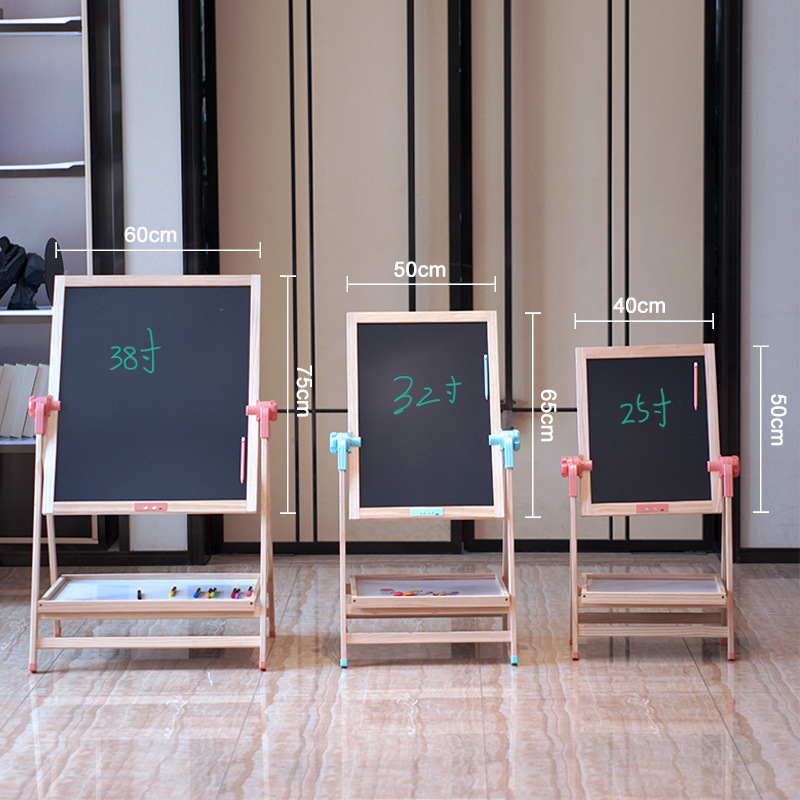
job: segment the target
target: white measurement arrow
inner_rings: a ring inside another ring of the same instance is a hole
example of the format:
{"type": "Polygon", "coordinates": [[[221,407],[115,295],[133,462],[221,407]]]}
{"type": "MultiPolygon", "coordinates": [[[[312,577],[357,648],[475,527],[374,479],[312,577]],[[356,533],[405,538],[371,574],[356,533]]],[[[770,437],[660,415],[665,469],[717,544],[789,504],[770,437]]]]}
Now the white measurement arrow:
{"type": "Polygon", "coordinates": [[[151,248],[147,247],[143,248],[74,248],[63,248],[56,244],[55,251],[56,258],[59,253],[86,253],[90,252],[94,253],[115,252],[125,253],[134,252],[149,252],[153,253],[162,252],[196,252],[200,253],[225,252],[249,252],[258,253],[260,259],[262,256],[262,244],[260,241],[258,248],[241,249],[229,248],[223,248],[219,249],[211,248],[151,248]]]}
{"type": "Polygon", "coordinates": [[[493,275],[493,281],[489,283],[462,283],[442,282],[416,281],[413,285],[406,282],[349,282],[349,276],[346,276],[346,291],[349,292],[349,287],[380,286],[401,286],[407,288],[412,285],[417,287],[424,286],[480,286],[493,287],[495,294],[497,290],[497,278],[493,275]]]}
{"type": "Polygon", "coordinates": [[[710,319],[614,319],[578,319],[576,313],[574,313],[574,329],[577,329],[577,323],[629,324],[636,323],[710,323],[713,330],[715,325],[715,315],[713,312],[710,319]]]}
{"type": "MultiPolygon", "coordinates": [[[[535,514],[535,454],[534,449],[535,437],[532,423],[531,448],[531,514],[524,517],[527,519],[541,519],[542,517],[535,514]]],[[[534,333],[535,327],[535,317],[543,312],[524,312],[531,317],[531,405],[535,396],[535,337],[534,333]]],[[[533,412],[531,418],[531,422],[533,423],[533,412]]]]}
{"type": "Polygon", "coordinates": [[[286,435],[286,503],[285,510],[280,512],[281,515],[296,515],[296,511],[290,510],[290,427],[291,414],[289,412],[291,396],[292,381],[290,359],[290,284],[291,280],[296,279],[296,275],[280,275],[280,277],[286,279],[286,373],[287,377],[286,392],[286,422],[287,426],[286,435]]]}
{"type": "Polygon", "coordinates": [[[758,481],[759,485],[759,508],[753,511],[754,514],[768,514],[769,511],[763,509],[763,349],[768,348],[770,345],[754,345],[753,347],[759,350],[759,477],[758,481]]]}

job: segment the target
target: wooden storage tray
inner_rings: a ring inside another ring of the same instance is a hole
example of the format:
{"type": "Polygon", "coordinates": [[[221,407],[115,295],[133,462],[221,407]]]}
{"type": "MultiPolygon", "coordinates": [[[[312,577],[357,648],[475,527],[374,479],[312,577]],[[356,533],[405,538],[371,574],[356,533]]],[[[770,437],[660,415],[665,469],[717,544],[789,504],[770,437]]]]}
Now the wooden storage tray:
{"type": "Polygon", "coordinates": [[[135,575],[100,574],[62,575],[38,602],[40,618],[52,619],[115,618],[178,618],[183,619],[208,617],[251,618],[256,616],[260,601],[260,586],[258,573],[196,573],[176,575],[161,573],[144,573],[135,575]],[[249,597],[231,598],[231,592],[238,587],[244,594],[251,585],[254,593],[249,597]],[[214,598],[205,598],[205,591],[214,586],[218,591],[214,598]],[[193,594],[198,587],[203,589],[203,597],[193,598],[193,594]],[[174,597],[168,597],[173,586],[178,590],[174,597]],[[141,589],[144,599],[138,600],[137,593],[141,589]]]}
{"type": "Polygon", "coordinates": [[[352,577],[350,583],[352,604],[349,612],[396,612],[403,615],[431,613],[441,615],[451,612],[456,614],[479,613],[488,609],[502,613],[510,607],[509,594],[502,580],[493,574],[457,575],[406,575],[371,574],[352,577]],[[394,591],[414,591],[419,593],[412,596],[395,596],[386,590],[390,588],[394,591]]]}
{"type": "Polygon", "coordinates": [[[580,590],[580,606],[621,606],[625,607],[662,606],[703,607],[726,606],[726,589],[719,576],[712,574],[626,574],[600,573],[596,574],[584,574],[580,590]]]}

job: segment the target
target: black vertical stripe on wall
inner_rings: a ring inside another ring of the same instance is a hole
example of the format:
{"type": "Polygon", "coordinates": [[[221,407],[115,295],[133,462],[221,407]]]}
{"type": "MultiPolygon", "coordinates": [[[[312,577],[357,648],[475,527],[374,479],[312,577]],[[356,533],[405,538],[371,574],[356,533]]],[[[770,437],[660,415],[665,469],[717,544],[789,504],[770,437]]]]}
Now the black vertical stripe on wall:
{"type": "MultiPolygon", "coordinates": [[[[298,360],[298,330],[297,313],[298,309],[297,286],[297,167],[296,140],[295,89],[296,84],[295,67],[294,28],[294,0],[288,0],[289,69],[289,98],[290,168],[292,263],[291,274],[296,277],[292,281],[291,299],[292,313],[292,339],[291,346],[292,352],[291,375],[295,377],[298,360]]],[[[299,421],[296,412],[293,419],[294,442],[294,475],[295,541],[300,542],[300,492],[299,469],[300,464],[299,453],[299,421]]]]}
{"type": "MultiPolygon", "coordinates": [[[[309,271],[310,293],[310,340],[312,372],[316,359],[315,281],[314,200],[314,164],[313,143],[314,139],[313,118],[313,89],[312,72],[313,68],[312,49],[312,0],[306,0],[307,48],[307,87],[309,202],[309,271]]],[[[316,380],[312,380],[310,391],[310,414],[312,445],[312,504],[313,542],[318,541],[318,505],[317,460],[316,380]]],[[[299,505],[297,510],[297,523],[299,527],[299,505]]]]}
{"type": "Polygon", "coordinates": [[[92,32],[88,39],[91,155],[91,193],[92,243],[92,248],[116,251],[93,253],[94,273],[99,274],[123,274],[125,270],[124,247],[122,132],[120,21],[118,0],[97,0],[88,4],[87,28],[92,32]]]}
{"type": "MultiPolygon", "coordinates": [[[[448,38],[448,143],[449,237],[450,283],[473,283],[473,221],[472,198],[472,93],[471,70],[471,0],[448,0],[447,34],[448,38]]],[[[471,310],[473,306],[473,286],[450,286],[449,303],[451,310],[471,310]]],[[[451,543],[456,547],[474,539],[474,521],[451,521],[451,543]]]]}
{"type": "MultiPolygon", "coordinates": [[[[624,192],[624,273],[625,321],[629,320],[630,316],[627,310],[627,299],[630,295],[630,4],[629,0],[625,0],[624,51],[624,192]]],[[[630,345],[630,324],[624,324],[624,345],[630,345]]],[[[629,534],[629,521],[626,517],[626,539],[629,534]]]]}
{"type": "MultiPolygon", "coordinates": [[[[416,220],[415,143],[415,46],[414,23],[414,0],[407,0],[406,7],[407,11],[406,15],[407,25],[406,37],[407,45],[407,149],[408,211],[408,259],[416,262],[416,220]]],[[[408,311],[416,311],[416,275],[408,277],[409,288],[408,293],[408,311]]]]}
{"type": "MultiPolygon", "coordinates": [[[[450,283],[473,283],[473,221],[472,198],[472,113],[471,60],[471,0],[448,0],[448,126],[450,283]]],[[[470,310],[473,306],[473,286],[450,286],[450,310],[470,310]]]]}
{"type": "Polygon", "coordinates": [[[512,25],[511,0],[504,0],[503,15],[503,66],[504,124],[504,335],[505,385],[503,410],[509,412],[504,420],[504,426],[510,427],[514,402],[513,397],[513,313],[512,292],[513,270],[512,231],[512,62],[512,25]]]}
{"type": "Polygon", "coordinates": [[[613,96],[613,0],[607,0],[607,147],[607,313],[609,321],[607,325],[607,346],[613,346],[613,325],[611,321],[614,301],[613,296],[613,199],[613,96]]]}
{"type": "MultiPolygon", "coordinates": [[[[741,254],[742,46],[743,0],[706,0],[705,123],[704,318],[709,320],[714,313],[715,326],[705,325],[705,341],[714,341],[717,364],[720,442],[723,455],[739,455],[741,445],[741,254]]],[[[739,494],[735,493],[733,500],[733,524],[734,556],[737,561],[740,553],[739,494]]],[[[714,535],[719,535],[718,519],[713,517],[714,535]]]]}

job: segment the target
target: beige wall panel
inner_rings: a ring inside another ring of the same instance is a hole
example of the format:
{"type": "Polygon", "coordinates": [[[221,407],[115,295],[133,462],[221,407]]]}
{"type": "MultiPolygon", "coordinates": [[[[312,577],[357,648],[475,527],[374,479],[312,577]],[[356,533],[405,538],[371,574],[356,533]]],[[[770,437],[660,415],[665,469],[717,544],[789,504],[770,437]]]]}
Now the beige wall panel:
{"type": "MultiPolygon", "coordinates": [[[[448,138],[447,43],[447,0],[429,0],[423,3],[415,2],[415,112],[416,252],[418,264],[446,264],[449,277],[448,138]]],[[[440,310],[449,308],[449,287],[419,287],[417,291],[417,310],[440,310]]]]}
{"type": "MultiPolygon", "coordinates": [[[[533,426],[530,414],[516,414],[513,422],[521,432],[522,448],[514,456],[514,511],[516,539],[569,539],[569,508],[568,481],[560,476],[560,457],[577,453],[577,422],[575,413],[560,413],[555,415],[553,442],[540,442],[540,414],[533,415],[533,426]],[[531,440],[536,437],[534,445],[535,472],[531,471],[531,440]],[[532,509],[540,519],[531,519],[532,509]],[[534,501],[532,504],[532,483],[534,490],[534,501]]],[[[608,524],[604,518],[587,518],[579,520],[579,535],[583,538],[604,539],[608,534],[608,524]]],[[[478,520],[476,524],[476,539],[499,539],[502,534],[501,522],[478,520]]]]}
{"type": "MultiPolygon", "coordinates": [[[[283,0],[268,0],[255,4],[241,0],[228,0],[224,14],[217,14],[218,124],[220,241],[222,248],[256,248],[262,242],[262,259],[252,253],[221,253],[221,271],[225,274],[262,274],[261,363],[261,397],[276,400],[284,407],[286,378],[285,347],[286,314],[285,283],[279,276],[291,272],[291,212],[288,107],[288,28],[287,5],[283,0]]],[[[225,524],[226,541],[258,541],[258,515],[228,515],[225,524]]],[[[275,452],[285,450],[285,439],[280,431],[284,417],[273,429],[273,462],[279,461],[275,452]]],[[[285,490],[279,469],[273,464],[273,503],[285,490]]],[[[288,518],[273,517],[276,539],[285,537],[288,518]]]]}
{"type": "MultiPolygon", "coordinates": [[[[475,308],[497,310],[500,329],[500,376],[505,374],[503,335],[504,279],[504,199],[503,4],[487,0],[475,0],[472,5],[472,93],[473,173],[473,280],[477,283],[496,283],[496,287],[474,287],[473,300],[475,308]]],[[[501,393],[505,396],[505,389],[501,380],[501,393]]]]}
{"type": "Polygon", "coordinates": [[[674,515],[668,517],[650,518],[633,516],[630,521],[630,536],[632,540],[668,540],[681,539],[701,541],[703,536],[702,525],[703,519],[701,515],[674,515]]]}
{"type": "Polygon", "coordinates": [[[318,0],[312,5],[314,230],[317,405],[324,408],[345,408],[344,312],[356,310],[401,310],[407,308],[407,290],[399,286],[345,288],[346,279],[363,283],[396,281],[393,271],[395,262],[407,257],[407,160],[405,3],[401,0],[318,0]]]}
{"type": "MultiPolygon", "coordinates": [[[[703,319],[703,193],[704,107],[704,4],[695,0],[639,0],[631,5],[630,32],[631,41],[630,90],[630,295],[638,300],[660,300],[666,303],[666,314],[634,315],[648,319],[703,319]]],[[[649,322],[631,325],[631,344],[702,342],[701,324],[658,324],[649,322]]]]}
{"type": "Polygon", "coordinates": [[[550,0],[513,4],[513,100],[513,258],[518,277],[513,296],[513,317],[515,352],[515,398],[524,406],[532,402],[530,370],[530,323],[525,311],[541,311],[541,336],[537,337],[536,386],[556,389],[562,405],[575,405],[574,347],[605,342],[605,327],[597,325],[573,327],[573,313],[586,320],[605,315],[607,249],[606,84],[606,3],[601,0],[550,0]]]}
{"type": "MultiPolygon", "coordinates": [[[[317,444],[318,450],[318,500],[319,504],[318,541],[338,541],[338,512],[339,506],[337,457],[330,453],[329,436],[331,431],[345,431],[347,422],[346,415],[328,414],[323,417],[330,424],[318,430],[317,444]]],[[[428,541],[447,542],[450,538],[450,521],[423,520],[369,521],[347,519],[347,541],[428,541]]]]}

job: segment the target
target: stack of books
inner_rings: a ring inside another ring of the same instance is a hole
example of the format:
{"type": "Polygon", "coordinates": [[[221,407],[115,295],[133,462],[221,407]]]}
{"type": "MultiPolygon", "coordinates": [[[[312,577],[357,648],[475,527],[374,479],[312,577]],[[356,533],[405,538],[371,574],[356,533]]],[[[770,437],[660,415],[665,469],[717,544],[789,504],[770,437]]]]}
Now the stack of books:
{"type": "Polygon", "coordinates": [[[47,394],[49,366],[45,364],[3,364],[0,368],[0,438],[17,439],[32,438],[34,434],[34,419],[28,415],[28,401],[31,396],[42,396],[47,394]]]}

